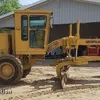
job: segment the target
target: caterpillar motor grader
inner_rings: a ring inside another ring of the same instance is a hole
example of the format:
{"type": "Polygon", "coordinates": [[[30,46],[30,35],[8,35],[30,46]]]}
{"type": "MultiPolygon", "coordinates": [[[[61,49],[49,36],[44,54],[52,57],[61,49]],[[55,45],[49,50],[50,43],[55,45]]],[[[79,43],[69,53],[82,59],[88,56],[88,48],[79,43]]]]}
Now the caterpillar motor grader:
{"type": "Polygon", "coordinates": [[[37,60],[44,59],[46,53],[50,53],[51,52],[55,49],[59,47],[62,47],[63,49],[63,53],[67,54],[66,55],[66,58],[65,58],[53,63],[54,64],[56,65],[56,71],[61,83],[62,88],[64,87],[64,83],[66,83],[67,79],[67,72],[70,66],[73,65],[79,65],[88,64],[88,61],[95,61],[100,60],[100,56],[87,56],[79,55],[80,52],[84,52],[84,51],[87,46],[90,47],[94,45],[96,45],[94,46],[100,45],[100,39],[81,39],[80,36],[79,31],[80,33],[80,23],[78,20],[77,27],[77,32],[75,36],[72,36],[72,25],[70,25],[70,35],[69,37],[65,37],[54,41],[49,44],[48,44],[50,29],[51,21],[52,11],[43,11],[41,10],[37,11],[31,10],[27,9],[29,10],[16,10],[14,15],[15,21],[15,30],[10,34],[4,33],[0,33],[0,84],[14,84],[18,82],[21,78],[23,78],[28,75],[31,70],[31,67],[37,60]]]}

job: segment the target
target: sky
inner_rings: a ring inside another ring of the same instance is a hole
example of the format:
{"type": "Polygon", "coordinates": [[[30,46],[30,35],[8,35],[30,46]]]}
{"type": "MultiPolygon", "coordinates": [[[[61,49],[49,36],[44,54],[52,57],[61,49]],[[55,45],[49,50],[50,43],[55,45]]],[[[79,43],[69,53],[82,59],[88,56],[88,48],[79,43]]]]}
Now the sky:
{"type": "Polygon", "coordinates": [[[25,5],[31,4],[37,1],[40,1],[38,0],[19,0],[20,4],[25,5]]]}
{"type": "MultiPolygon", "coordinates": [[[[37,1],[40,1],[38,0],[19,0],[20,4],[25,5],[31,4],[37,1]]],[[[90,1],[95,1],[100,2],[100,0],[92,0],[90,1]]]]}

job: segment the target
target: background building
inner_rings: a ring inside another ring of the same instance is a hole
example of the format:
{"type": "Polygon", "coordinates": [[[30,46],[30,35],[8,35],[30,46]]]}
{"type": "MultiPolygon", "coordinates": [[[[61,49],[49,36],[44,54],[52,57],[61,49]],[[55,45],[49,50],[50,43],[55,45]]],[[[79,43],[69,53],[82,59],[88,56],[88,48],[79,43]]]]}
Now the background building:
{"type": "MultiPolygon", "coordinates": [[[[50,36],[50,42],[56,39],[58,39],[65,36],[68,36],[69,32],[69,24],[72,23],[73,23],[73,34],[77,33],[76,32],[76,26],[75,24],[77,20],[80,20],[81,22],[81,27],[80,34],[81,32],[81,37],[85,38],[96,37],[100,37],[100,3],[84,0],[41,0],[37,2],[27,6],[25,6],[22,8],[20,9],[24,9],[41,10],[52,10],[53,12],[54,22],[53,29],[51,29],[50,36]]],[[[10,12],[10,13],[0,16],[0,28],[6,27],[9,28],[14,28],[14,12],[10,12]]]]}

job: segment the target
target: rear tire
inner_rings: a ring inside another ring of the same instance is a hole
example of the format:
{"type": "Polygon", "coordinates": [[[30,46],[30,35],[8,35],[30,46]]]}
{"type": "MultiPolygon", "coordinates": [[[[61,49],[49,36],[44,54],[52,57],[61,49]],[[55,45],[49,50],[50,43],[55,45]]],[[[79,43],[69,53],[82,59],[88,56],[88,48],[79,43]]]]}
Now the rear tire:
{"type": "Polygon", "coordinates": [[[14,57],[14,56],[9,55],[7,56],[0,57],[0,84],[16,84],[18,82],[20,82],[18,81],[22,78],[23,72],[23,68],[22,64],[19,59],[14,57]]]}
{"type": "Polygon", "coordinates": [[[25,70],[23,70],[23,74],[22,78],[26,78],[26,76],[30,73],[31,69],[31,66],[29,69],[25,70]]]}

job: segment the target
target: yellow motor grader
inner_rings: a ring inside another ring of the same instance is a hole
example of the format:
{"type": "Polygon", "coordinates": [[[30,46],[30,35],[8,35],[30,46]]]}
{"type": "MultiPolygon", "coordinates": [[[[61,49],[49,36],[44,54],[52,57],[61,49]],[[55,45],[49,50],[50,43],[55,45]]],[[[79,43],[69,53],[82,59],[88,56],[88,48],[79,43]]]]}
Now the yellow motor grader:
{"type": "Polygon", "coordinates": [[[73,65],[79,65],[88,64],[88,61],[98,61],[100,60],[100,56],[95,56],[79,55],[80,52],[84,53],[85,52],[87,47],[91,48],[91,46],[95,46],[100,45],[100,39],[81,39],[80,36],[80,23],[78,20],[77,25],[77,32],[75,36],[72,36],[72,25],[70,25],[70,33],[69,37],[65,37],[54,41],[49,44],[48,43],[50,30],[51,22],[52,11],[38,10],[31,10],[27,9],[29,10],[16,10],[14,15],[15,23],[15,29],[11,34],[5,33],[0,33],[0,84],[13,84],[17,83],[20,79],[26,77],[29,73],[31,71],[31,67],[37,60],[44,59],[46,54],[51,52],[55,49],[59,47],[62,47],[63,49],[63,54],[64,52],[66,54],[66,58],[65,58],[53,63],[56,65],[56,69],[57,75],[60,80],[62,88],[64,87],[64,83],[66,83],[67,79],[67,72],[70,66],[73,65]]]}

